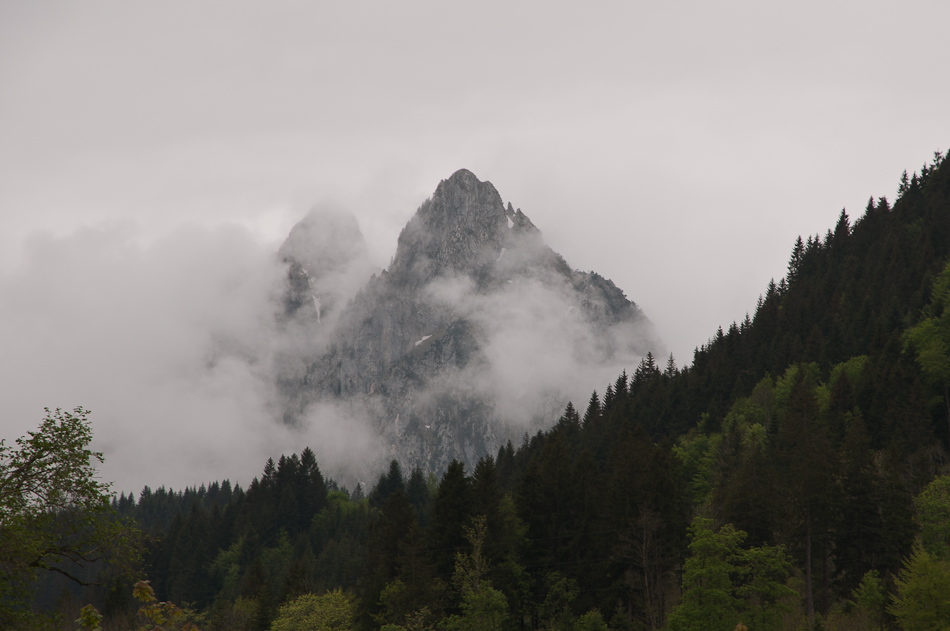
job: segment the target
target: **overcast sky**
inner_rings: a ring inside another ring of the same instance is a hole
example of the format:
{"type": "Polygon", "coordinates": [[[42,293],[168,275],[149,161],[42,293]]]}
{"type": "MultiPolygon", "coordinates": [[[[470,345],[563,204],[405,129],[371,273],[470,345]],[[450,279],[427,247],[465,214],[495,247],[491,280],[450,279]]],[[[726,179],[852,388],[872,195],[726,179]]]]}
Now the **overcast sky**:
{"type": "Polygon", "coordinates": [[[389,264],[398,231],[440,181],[462,166],[493,182],[505,200],[521,208],[572,266],[609,277],[643,308],[681,364],[721,326],[743,318],[771,278],[781,277],[795,236],[826,232],[844,206],[856,218],[870,196],[894,196],[898,178],[950,147],[950,83],[945,78],[950,2],[538,2],[129,2],[4,0],[0,5],[0,317],[1,437],[12,438],[39,422],[43,406],[88,405],[102,422],[96,437],[113,467],[106,470],[126,490],[145,481],[181,484],[228,476],[245,480],[261,469],[261,455],[298,445],[295,438],[273,435],[231,457],[200,448],[221,425],[188,436],[188,446],[167,442],[161,463],[135,468],[142,455],[128,444],[183,430],[168,418],[240,416],[245,439],[253,443],[261,430],[240,398],[250,396],[253,367],[222,368],[207,391],[184,378],[209,339],[245,340],[251,357],[265,313],[254,311],[274,272],[266,263],[293,223],[315,204],[334,205],[355,212],[380,267],[389,264]],[[170,387],[158,373],[183,380],[170,387]]]}

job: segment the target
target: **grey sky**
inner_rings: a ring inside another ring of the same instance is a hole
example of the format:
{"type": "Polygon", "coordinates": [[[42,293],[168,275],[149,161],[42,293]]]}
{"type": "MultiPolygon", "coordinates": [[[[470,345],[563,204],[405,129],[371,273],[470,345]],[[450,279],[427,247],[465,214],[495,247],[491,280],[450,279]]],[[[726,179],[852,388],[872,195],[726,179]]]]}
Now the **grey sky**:
{"type": "MultiPolygon", "coordinates": [[[[315,203],[331,203],[356,212],[380,266],[388,264],[399,229],[440,180],[462,166],[493,182],[504,198],[523,210],[573,266],[609,276],[647,312],[681,364],[721,325],[743,318],[771,277],[781,277],[795,236],[825,232],[843,206],[856,218],[870,196],[893,196],[901,170],[913,170],[950,145],[950,82],[945,80],[950,3],[934,2],[484,2],[459,4],[443,2],[42,2],[7,0],[0,4],[0,273],[3,339],[17,350],[0,357],[0,375],[10,384],[0,435],[10,438],[38,421],[41,406],[85,404],[109,416],[107,382],[71,370],[19,369],[30,358],[92,353],[80,366],[100,375],[136,356],[145,364],[171,366],[170,350],[190,348],[182,342],[144,344],[134,356],[129,342],[157,331],[184,337],[264,287],[268,270],[251,280],[235,276],[274,250],[295,220],[315,203]],[[96,313],[97,305],[114,310],[146,296],[193,301],[193,306],[134,307],[127,317],[96,313]],[[196,278],[230,287],[220,300],[172,286],[196,278]],[[85,325],[70,326],[69,300],[81,305],[85,325]],[[178,255],[210,272],[191,275],[178,255]],[[111,357],[96,357],[95,348],[116,349],[111,357]],[[230,265],[208,261],[220,254],[230,265]]],[[[167,477],[179,481],[245,473],[236,465],[219,476],[211,463],[197,473],[167,477]]],[[[237,338],[257,329],[251,321],[219,325],[237,338]]],[[[139,478],[116,465],[116,477],[139,482],[139,478]]],[[[120,439],[106,422],[101,441],[120,439]]]]}

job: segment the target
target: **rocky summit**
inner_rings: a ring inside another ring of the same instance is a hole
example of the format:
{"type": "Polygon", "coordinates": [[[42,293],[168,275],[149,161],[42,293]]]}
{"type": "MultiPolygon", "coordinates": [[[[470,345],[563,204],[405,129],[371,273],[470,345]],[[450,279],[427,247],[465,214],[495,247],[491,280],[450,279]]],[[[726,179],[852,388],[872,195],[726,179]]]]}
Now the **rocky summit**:
{"type": "Polygon", "coordinates": [[[382,439],[386,456],[431,471],[441,471],[455,458],[470,466],[509,440],[520,441],[523,435],[554,423],[569,398],[586,397],[620,368],[634,366],[645,353],[659,349],[653,328],[640,309],[609,280],[593,272],[577,272],[544,243],[541,233],[523,212],[505,204],[493,185],[463,168],[441,182],[402,230],[390,268],[371,275],[364,244],[354,219],[331,213],[313,213],[294,228],[279,254],[288,267],[281,318],[298,333],[300,342],[283,352],[278,379],[284,420],[292,424],[312,423],[319,414],[342,414],[382,439]]]}

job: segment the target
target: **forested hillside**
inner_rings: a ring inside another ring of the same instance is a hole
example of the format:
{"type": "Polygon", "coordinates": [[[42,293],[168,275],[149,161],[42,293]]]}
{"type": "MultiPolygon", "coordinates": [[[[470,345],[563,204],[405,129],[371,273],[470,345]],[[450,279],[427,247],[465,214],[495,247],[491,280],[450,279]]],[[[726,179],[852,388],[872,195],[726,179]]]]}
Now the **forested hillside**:
{"type": "MultiPolygon", "coordinates": [[[[301,610],[316,615],[332,604],[352,613],[354,629],[375,629],[674,629],[794,629],[947,628],[950,585],[950,396],[950,167],[939,153],[932,164],[902,181],[898,201],[871,200],[862,216],[852,221],[843,210],[833,230],[795,242],[786,276],[768,286],[752,315],[717,332],[681,370],[672,358],[646,357],[630,376],[625,373],[577,407],[571,403],[552,429],[504,446],[469,472],[455,462],[438,479],[419,470],[404,472],[396,461],[370,488],[347,491],[324,479],[311,450],[266,462],[262,475],[245,490],[224,482],[182,492],[144,490],[137,498],[118,497],[115,507],[138,522],[148,541],[143,570],[159,596],[200,611],[202,629],[284,629],[301,610]]],[[[129,584],[116,580],[96,599],[107,620],[120,620],[131,607],[129,584]]]]}

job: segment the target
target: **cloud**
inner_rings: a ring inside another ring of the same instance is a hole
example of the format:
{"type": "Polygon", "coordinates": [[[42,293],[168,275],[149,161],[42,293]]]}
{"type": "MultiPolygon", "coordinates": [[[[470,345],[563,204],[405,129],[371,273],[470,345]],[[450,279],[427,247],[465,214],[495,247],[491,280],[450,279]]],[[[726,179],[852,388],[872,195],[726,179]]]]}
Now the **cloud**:
{"type": "Polygon", "coordinates": [[[103,478],[115,481],[119,490],[138,490],[145,484],[177,487],[226,478],[246,483],[260,471],[267,457],[300,450],[311,439],[316,452],[331,461],[335,452],[351,454],[373,451],[371,436],[339,427],[344,416],[314,409],[306,431],[282,425],[274,391],[273,364],[275,353],[294,344],[274,318],[286,269],[277,259],[274,244],[262,242],[243,226],[225,224],[212,228],[186,224],[157,238],[146,239],[134,225],[125,223],[83,228],[66,235],[34,234],[24,245],[21,265],[0,277],[0,348],[0,379],[6,392],[2,436],[12,439],[38,424],[44,406],[70,408],[80,404],[91,409],[96,448],[104,452],[103,478]]]}
{"type": "MultiPolygon", "coordinates": [[[[284,252],[310,265],[309,287],[335,305],[319,322],[302,311],[294,318],[278,317],[285,310],[287,267],[275,242],[246,221],[183,223],[159,233],[130,222],[101,223],[59,233],[35,232],[21,243],[18,265],[0,273],[0,348],[0,381],[10,393],[0,431],[10,440],[37,425],[44,406],[70,408],[80,404],[92,410],[96,448],[104,452],[103,478],[115,481],[119,490],[138,491],[144,484],[180,487],[226,478],[245,484],[261,470],[266,459],[312,447],[324,472],[347,484],[370,478],[392,452],[390,405],[377,396],[337,400],[330,396],[289,400],[280,382],[304,384],[309,366],[339,334],[341,308],[365,282],[372,268],[355,224],[328,204],[313,212],[284,252]],[[295,424],[283,423],[286,411],[303,402],[295,424]]],[[[564,276],[550,272],[553,253],[535,239],[506,248],[494,264],[502,280],[487,290],[466,277],[440,278],[424,289],[425,300],[443,317],[468,320],[478,340],[478,360],[457,370],[441,367],[436,375],[427,375],[426,390],[409,394],[418,404],[439,409],[447,396],[490,403],[501,422],[498,438],[513,438],[553,421],[569,398],[580,406],[590,394],[639,361],[642,343],[618,351],[617,340],[633,340],[641,331],[592,325],[575,290],[564,276]]]]}
{"type": "Polygon", "coordinates": [[[376,402],[369,399],[354,399],[345,401],[318,401],[307,407],[298,435],[314,450],[319,464],[325,475],[329,473],[336,480],[353,488],[356,481],[363,481],[363,485],[377,473],[385,459],[386,451],[379,435],[370,420],[380,412],[374,407],[376,402]]]}
{"type": "Polygon", "coordinates": [[[622,322],[604,327],[594,324],[580,302],[579,295],[563,278],[552,273],[540,277],[516,276],[489,291],[479,291],[469,277],[439,278],[426,287],[425,294],[436,305],[450,310],[473,323],[481,340],[480,351],[484,361],[453,374],[445,375],[431,386],[432,390],[474,390],[491,401],[510,436],[551,423],[561,412],[568,399],[583,407],[593,388],[599,389],[614,380],[621,370],[634,368],[647,348],[652,339],[649,323],[622,322]]]}

